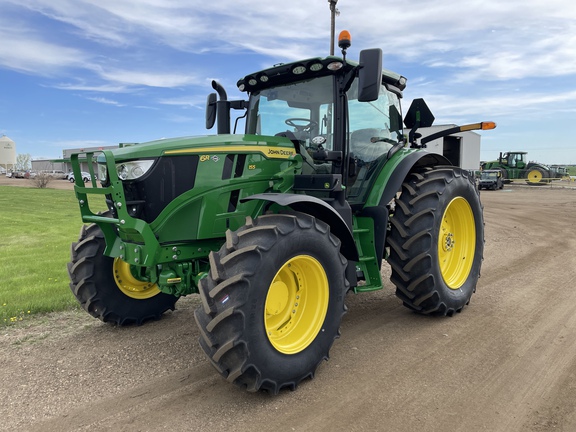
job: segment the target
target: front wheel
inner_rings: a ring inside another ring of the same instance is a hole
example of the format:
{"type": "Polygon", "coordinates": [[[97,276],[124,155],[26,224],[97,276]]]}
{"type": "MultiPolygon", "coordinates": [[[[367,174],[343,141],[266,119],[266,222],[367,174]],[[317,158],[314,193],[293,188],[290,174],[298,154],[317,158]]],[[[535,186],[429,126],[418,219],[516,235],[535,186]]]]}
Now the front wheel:
{"type": "Polygon", "coordinates": [[[227,231],[225,243],[218,253],[210,253],[210,274],[201,280],[199,288],[203,306],[196,310],[195,318],[201,333],[200,344],[217,370],[228,380],[250,391],[266,390],[276,395],[284,387],[294,389],[304,378],[312,378],[319,364],[328,357],[328,352],[339,333],[339,327],[345,310],[344,299],[348,286],[345,276],[347,261],[340,253],[340,241],[331,234],[328,225],[308,215],[296,214],[265,215],[253,220],[249,217],[245,226],[234,232],[227,231]]]}
{"type": "Polygon", "coordinates": [[[135,324],[139,325],[149,320],[159,319],[163,313],[169,310],[174,310],[174,306],[178,298],[174,296],[160,292],[156,285],[138,278],[136,269],[118,258],[113,258],[103,255],[105,247],[105,241],[103,233],[96,224],[87,226],[83,225],[78,242],[72,244],[71,253],[71,260],[68,264],[68,271],[70,278],[70,288],[82,307],[92,316],[106,322],[119,325],[135,324]]]}
{"type": "Polygon", "coordinates": [[[412,173],[403,184],[400,197],[396,199],[396,210],[391,219],[391,230],[387,241],[390,248],[389,260],[392,270],[391,280],[396,286],[396,294],[407,307],[420,313],[452,316],[454,312],[460,312],[469,301],[476,288],[482,261],[484,241],[483,214],[478,192],[466,171],[455,167],[439,167],[420,173],[412,173]]]}

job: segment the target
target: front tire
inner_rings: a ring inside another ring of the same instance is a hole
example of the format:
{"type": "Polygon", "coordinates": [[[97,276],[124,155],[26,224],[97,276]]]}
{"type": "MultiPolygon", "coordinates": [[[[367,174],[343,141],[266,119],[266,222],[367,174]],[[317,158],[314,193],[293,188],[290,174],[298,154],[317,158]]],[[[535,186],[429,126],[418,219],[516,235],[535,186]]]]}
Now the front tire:
{"type": "Polygon", "coordinates": [[[95,224],[82,226],[78,242],[72,244],[71,251],[71,260],[68,264],[68,271],[70,279],[70,288],[84,310],[94,317],[109,323],[119,325],[135,324],[140,325],[146,321],[159,319],[163,313],[169,310],[173,310],[177,297],[160,292],[156,285],[138,279],[132,272],[131,266],[118,258],[113,258],[103,255],[105,244],[104,236],[100,228],[95,224]]]}
{"type": "Polygon", "coordinates": [[[392,269],[391,281],[396,285],[396,294],[408,308],[420,313],[448,316],[461,311],[475,291],[482,261],[484,241],[483,214],[478,192],[466,171],[455,167],[439,167],[420,173],[412,173],[403,184],[401,194],[396,200],[396,210],[391,220],[391,231],[387,240],[390,247],[389,263],[392,269]]]}
{"type": "Polygon", "coordinates": [[[332,235],[326,224],[306,214],[265,215],[253,220],[249,217],[245,226],[234,232],[227,231],[225,243],[218,253],[210,253],[210,273],[200,282],[199,289],[203,306],[196,310],[195,318],[201,333],[200,344],[219,373],[228,380],[250,391],[266,390],[276,395],[282,388],[294,389],[304,378],[312,378],[319,364],[328,357],[329,350],[339,334],[340,322],[345,311],[344,298],[349,286],[345,277],[347,261],[340,253],[340,241],[332,235]]]}

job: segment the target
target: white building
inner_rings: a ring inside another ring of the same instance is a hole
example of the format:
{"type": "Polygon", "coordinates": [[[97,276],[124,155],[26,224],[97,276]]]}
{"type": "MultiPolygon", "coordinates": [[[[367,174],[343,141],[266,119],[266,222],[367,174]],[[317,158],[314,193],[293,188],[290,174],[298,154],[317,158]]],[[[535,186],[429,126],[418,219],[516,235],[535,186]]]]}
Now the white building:
{"type": "MultiPolygon", "coordinates": [[[[453,165],[458,166],[466,170],[474,171],[479,169],[480,165],[480,157],[481,135],[472,131],[466,131],[443,137],[427,143],[427,150],[433,153],[444,155],[453,165]]],[[[428,136],[440,131],[454,127],[457,125],[439,125],[426,128],[421,128],[416,131],[424,137],[428,136]]]]}
{"type": "MultiPolygon", "coordinates": [[[[116,146],[106,146],[69,149],[64,149],[62,153],[62,159],[36,160],[32,160],[32,169],[38,170],[45,169],[57,169],[66,172],[70,172],[72,169],[70,158],[73,153],[97,152],[106,149],[118,148],[117,144],[116,146]]],[[[88,171],[88,168],[85,157],[80,157],[81,167],[81,171],[88,171]]]]}
{"type": "Polygon", "coordinates": [[[8,137],[4,135],[0,137],[0,169],[5,172],[9,170],[14,169],[16,162],[16,143],[8,137]]]}

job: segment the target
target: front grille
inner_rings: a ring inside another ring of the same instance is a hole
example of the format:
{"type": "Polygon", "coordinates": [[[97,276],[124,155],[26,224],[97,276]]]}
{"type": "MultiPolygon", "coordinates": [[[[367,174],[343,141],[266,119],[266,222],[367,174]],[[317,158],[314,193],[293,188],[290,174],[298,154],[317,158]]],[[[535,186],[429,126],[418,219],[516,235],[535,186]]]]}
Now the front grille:
{"type": "Polygon", "coordinates": [[[160,157],[147,174],[136,180],[124,182],[124,189],[127,207],[131,216],[141,219],[149,223],[156,219],[166,206],[178,196],[194,187],[199,159],[198,155],[160,157]]]}

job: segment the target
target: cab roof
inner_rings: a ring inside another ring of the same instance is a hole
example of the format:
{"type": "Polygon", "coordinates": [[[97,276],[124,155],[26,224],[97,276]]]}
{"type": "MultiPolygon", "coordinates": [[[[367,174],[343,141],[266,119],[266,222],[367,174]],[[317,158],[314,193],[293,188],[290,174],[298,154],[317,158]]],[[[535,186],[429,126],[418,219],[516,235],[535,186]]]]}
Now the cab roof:
{"type": "MultiPolygon", "coordinates": [[[[324,58],[319,57],[287,63],[281,63],[270,68],[247,75],[237,82],[238,90],[250,93],[277,86],[335,74],[341,71],[348,72],[360,66],[357,62],[346,60],[345,63],[342,58],[334,56],[329,56],[324,58]]],[[[392,85],[402,91],[406,86],[406,78],[394,72],[384,69],[382,71],[382,81],[383,83],[392,85]]]]}

